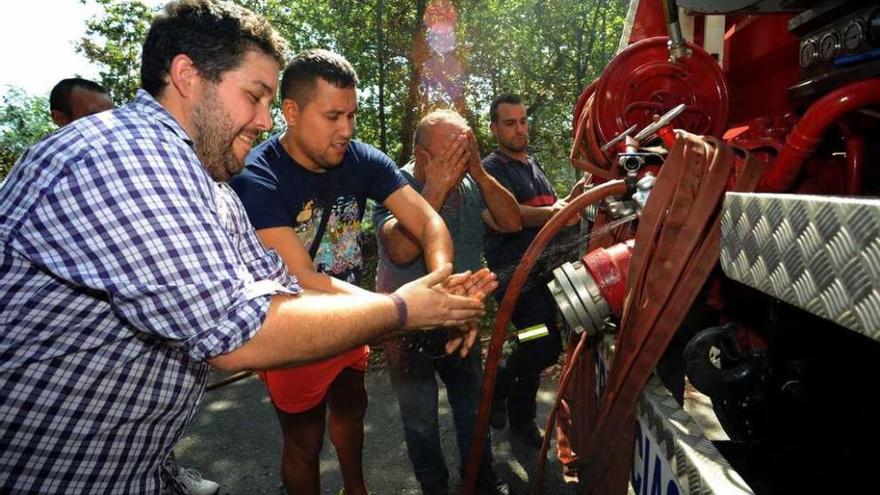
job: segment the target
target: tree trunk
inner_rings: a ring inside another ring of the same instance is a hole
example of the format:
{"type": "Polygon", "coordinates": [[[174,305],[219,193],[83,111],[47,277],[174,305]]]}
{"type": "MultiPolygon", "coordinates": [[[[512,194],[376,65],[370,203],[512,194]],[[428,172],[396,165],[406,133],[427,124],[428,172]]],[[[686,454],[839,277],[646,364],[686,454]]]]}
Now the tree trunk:
{"type": "MultiPolygon", "coordinates": [[[[596,38],[596,31],[595,27],[590,30],[590,34],[586,49],[586,59],[588,64],[594,62],[594,50],[596,38]]],[[[596,16],[601,0],[593,0],[593,7],[591,11],[590,21],[594,24],[596,20],[596,16]]]]}
{"type": "Polygon", "coordinates": [[[601,20],[600,35],[601,57],[601,64],[604,66],[606,63],[608,56],[607,54],[606,31],[607,6],[603,0],[599,0],[599,9],[602,17],[601,20]]]}
{"type": "Polygon", "coordinates": [[[388,150],[387,131],[387,118],[385,102],[386,78],[386,44],[383,21],[385,0],[377,0],[376,15],[377,44],[378,74],[378,114],[380,130],[380,148],[382,152],[387,154],[388,150]]]}
{"type": "Polygon", "coordinates": [[[398,164],[402,166],[408,161],[412,153],[412,143],[416,122],[421,105],[421,81],[424,64],[427,59],[428,49],[426,38],[426,27],[424,21],[424,17],[426,6],[426,0],[416,0],[416,18],[414,28],[414,38],[408,61],[410,66],[410,74],[409,89],[403,112],[400,135],[401,143],[401,150],[397,158],[398,164]]]}

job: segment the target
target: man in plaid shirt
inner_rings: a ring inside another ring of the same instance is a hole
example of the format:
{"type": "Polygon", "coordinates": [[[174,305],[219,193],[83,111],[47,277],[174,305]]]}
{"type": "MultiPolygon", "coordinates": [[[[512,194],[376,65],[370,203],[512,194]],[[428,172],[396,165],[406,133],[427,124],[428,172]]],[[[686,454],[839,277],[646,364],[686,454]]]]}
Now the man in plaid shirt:
{"type": "Polygon", "coordinates": [[[275,253],[262,249],[237,198],[223,182],[239,170],[256,134],[270,127],[269,105],[276,90],[285,45],[265,20],[242,8],[213,0],[183,0],[170,3],[154,22],[143,47],[140,91],[133,102],[122,108],[80,119],[41,141],[22,155],[0,192],[0,493],[158,493],[169,480],[161,465],[191,419],[204,390],[208,364],[227,370],[267,368],[312,362],[387,334],[395,328],[415,329],[462,324],[481,313],[481,303],[433,288],[449,276],[449,266],[387,295],[327,296],[303,292],[275,253]]]}

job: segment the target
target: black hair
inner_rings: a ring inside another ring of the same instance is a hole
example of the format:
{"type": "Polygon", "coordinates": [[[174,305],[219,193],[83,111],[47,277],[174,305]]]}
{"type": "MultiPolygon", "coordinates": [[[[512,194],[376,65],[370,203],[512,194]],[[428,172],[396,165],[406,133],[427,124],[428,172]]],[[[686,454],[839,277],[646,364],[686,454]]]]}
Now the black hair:
{"type": "Polygon", "coordinates": [[[99,84],[90,80],[77,77],[63,79],[56,84],[51,90],[49,100],[50,110],[57,111],[69,116],[71,114],[70,101],[70,96],[74,89],[79,88],[109,96],[107,90],[99,84]]]}
{"type": "Polygon", "coordinates": [[[238,67],[248,50],[259,50],[274,58],[281,67],[284,63],[287,44],[277,33],[265,18],[232,3],[218,0],[180,0],[167,3],[163,13],[156,18],[150,28],[143,46],[141,69],[141,86],[154,97],[159,97],[166,86],[172,60],[181,53],[190,58],[201,77],[214,83],[219,82],[225,72],[238,67]]]}
{"type": "Polygon", "coordinates": [[[502,104],[522,104],[522,98],[518,95],[510,93],[506,93],[500,95],[493,100],[490,106],[490,123],[497,123],[498,115],[498,107],[502,104]]]}
{"type": "Polygon", "coordinates": [[[343,56],[324,49],[309,49],[297,54],[283,72],[281,83],[281,99],[293,99],[301,108],[310,102],[318,77],[339,88],[355,88],[359,80],[353,67],[343,56]]]}

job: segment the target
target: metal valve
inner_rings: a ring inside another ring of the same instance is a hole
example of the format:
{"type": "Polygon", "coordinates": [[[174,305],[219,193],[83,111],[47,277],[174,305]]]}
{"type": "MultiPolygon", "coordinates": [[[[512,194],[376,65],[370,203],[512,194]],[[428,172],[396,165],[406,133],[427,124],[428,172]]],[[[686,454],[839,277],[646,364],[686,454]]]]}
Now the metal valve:
{"type": "Polygon", "coordinates": [[[601,151],[606,152],[619,143],[625,140],[638,126],[634,124],[626,130],[618,135],[601,147],[601,151]]]}
{"type": "Polygon", "coordinates": [[[686,109],[686,105],[682,103],[673,108],[648,125],[633,138],[640,143],[659,131],[662,128],[668,125],[686,109]]]}
{"type": "Polygon", "coordinates": [[[554,278],[548,286],[564,318],[573,332],[577,334],[585,332],[591,336],[601,332],[609,332],[613,327],[607,324],[613,317],[619,317],[622,312],[626,282],[634,241],[630,240],[607,248],[599,248],[589,253],[576,263],[564,263],[553,271],[554,278]]]}

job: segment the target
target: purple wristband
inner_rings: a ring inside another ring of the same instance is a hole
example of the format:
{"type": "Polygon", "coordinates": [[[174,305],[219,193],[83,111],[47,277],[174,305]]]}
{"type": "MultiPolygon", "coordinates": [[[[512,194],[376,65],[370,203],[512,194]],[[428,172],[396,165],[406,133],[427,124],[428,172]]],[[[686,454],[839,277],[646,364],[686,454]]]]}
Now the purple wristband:
{"type": "Polygon", "coordinates": [[[386,295],[394,301],[397,312],[397,316],[398,320],[397,325],[397,329],[403,329],[407,323],[408,317],[408,313],[407,306],[405,302],[402,297],[395,293],[390,293],[386,295]]]}

